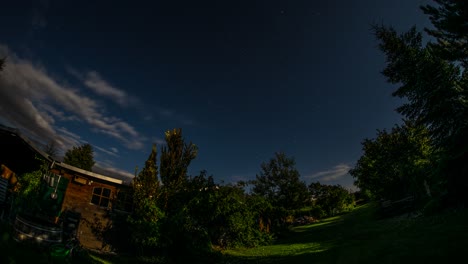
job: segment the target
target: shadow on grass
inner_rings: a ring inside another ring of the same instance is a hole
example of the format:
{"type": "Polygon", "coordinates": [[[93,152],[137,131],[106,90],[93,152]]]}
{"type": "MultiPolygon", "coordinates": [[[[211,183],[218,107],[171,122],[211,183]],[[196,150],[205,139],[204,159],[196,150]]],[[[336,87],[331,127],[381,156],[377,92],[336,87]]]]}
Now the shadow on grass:
{"type": "Polygon", "coordinates": [[[400,217],[387,219],[378,219],[374,216],[376,205],[369,204],[357,208],[351,213],[337,217],[326,219],[320,223],[292,228],[291,234],[273,245],[249,249],[228,250],[224,252],[226,257],[226,263],[366,263],[456,263],[458,259],[466,259],[465,252],[468,247],[468,210],[464,209],[457,212],[448,211],[436,216],[413,218],[400,217]]]}
{"type": "Polygon", "coordinates": [[[332,256],[328,252],[332,250],[340,244],[340,240],[343,239],[343,233],[346,228],[347,224],[346,220],[351,217],[352,218],[360,217],[359,212],[362,210],[370,210],[370,206],[363,206],[348,214],[329,218],[314,224],[296,227],[292,228],[290,233],[283,238],[272,245],[249,249],[225,250],[226,263],[325,263],[332,256]]]}
{"type": "MultiPolygon", "coordinates": [[[[290,234],[272,245],[250,249],[229,250],[225,252],[226,259],[226,263],[367,263],[375,263],[377,256],[373,256],[373,252],[366,252],[367,246],[373,244],[381,238],[379,233],[383,227],[375,221],[374,214],[376,207],[372,204],[367,204],[357,208],[350,213],[326,219],[318,223],[302,226],[292,228],[290,234]]],[[[379,246],[383,246],[380,241],[379,246]]]]}

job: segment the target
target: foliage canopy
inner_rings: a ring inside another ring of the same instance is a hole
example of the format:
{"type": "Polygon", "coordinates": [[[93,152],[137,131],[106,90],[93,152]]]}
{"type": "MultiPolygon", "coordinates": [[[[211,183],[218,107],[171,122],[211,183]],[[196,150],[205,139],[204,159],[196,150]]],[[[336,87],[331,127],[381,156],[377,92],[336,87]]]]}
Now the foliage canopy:
{"type": "Polygon", "coordinates": [[[351,172],[359,186],[374,193],[381,198],[390,198],[394,196],[410,193],[421,196],[424,188],[429,195],[431,189],[439,189],[442,196],[444,187],[452,201],[468,201],[468,197],[465,190],[468,186],[468,178],[466,174],[468,166],[468,77],[466,70],[468,55],[468,5],[465,1],[435,0],[438,6],[427,5],[420,8],[428,15],[435,28],[425,29],[428,34],[435,38],[436,42],[423,43],[423,34],[412,27],[409,31],[399,34],[391,27],[375,24],[372,29],[379,43],[380,50],[386,55],[387,64],[382,73],[390,83],[398,85],[392,95],[405,99],[405,103],[396,109],[407,120],[411,120],[412,124],[394,128],[391,133],[378,131],[376,140],[365,139],[363,143],[364,154],[351,172]]]}
{"type": "Polygon", "coordinates": [[[64,163],[83,169],[88,171],[92,171],[92,167],[95,165],[94,156],[94,152],[92,146],[89,144],[84,144],[78,147],[74,146],[71,150],[70,148],[65,154],[64,159],[64,163]]]}
{"type": "Polygon", "coordinates": [[[281,207],[290,210],[301,208],[307,202],[308,196],[307,188],[304,182],[300,180],[300,175],[295,166],[295,160],[286,156],[284,153],[278,152],[280,153],[275,153],[275,157],[269,160],[269,162],[261,164],[261,170],[260,174],[256,176],[256,180],[254,182],[253,193],[261,196],[268,200],[274,207],[281,207]]]}
{"type": "Polygon", "coordinates": [[[364,153],[350,173],[356,180],[355,183],[361,190],[369,190],[376,198],[383,199],[397,199],[408,195],[417,196],[423,196],[425,191],[424,182],[431,182],[430,176],[431,160],[433,149],[430,144],[430,140],[427,129],[416,125],[412,122],[407,121],[404,125],[396,125],[389,133],[385,130],[378,130],[376,139],[365,139],[362,144],[364,153]]]}

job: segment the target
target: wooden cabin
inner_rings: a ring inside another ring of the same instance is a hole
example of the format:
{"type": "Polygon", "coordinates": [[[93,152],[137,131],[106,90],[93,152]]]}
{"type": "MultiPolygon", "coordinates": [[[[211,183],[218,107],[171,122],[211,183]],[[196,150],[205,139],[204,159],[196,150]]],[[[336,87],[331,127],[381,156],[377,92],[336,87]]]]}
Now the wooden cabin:
{"type": "Polygon", "coordinates": [[[21,178],[21,174],[15,173],[17,169],[23,173],[39,169],[37,162],[38,157],[50,163],[49,172],[43,175],[41,181],[39,209],[27,214],[21,213],[16,214],[14,209],[10,211],[17,240],[32,239],[42,242],[59,242],[76,235],[84,247],[97,250],[109,250],[105,238],[105,233],[112,225],[112,219],[116,212],[120,214],[131,211],[131,196],[123,195],[129,193],[130,187],[120,179],[88,171],[54,160],[38,149],[26,138],[17,131],[9,128],[0,127],[0,143],[2,147],[2,153],[11,151],[23,153],[23,155],[16,156],[17,160],[5,155],[0,156],[0,162],[3,168],[1,176],[10,193],[4,196],[12,196],[15,191],[16,180],[11,180],[13,176],[21,178]]]}
{"type": "MultiPolygon", "coordinates": [[[[75,217],[79,216],[80,222],[75,224],[77,227],[76,234],[84,247],[100,250],[106,250],[106,244],[103,238],[105,231],[111,227],[111,215],[118,205],[118,194],[127,190],[128,186],[123,185],[123,181],[118,179],[83,170],[63,163],[54,163],[47,180],[54,179],[59,184],[59,180],[67,182],[60,213],[68,217],[71,215],[75,217]]],[[[68,224],[68,219],[62,219],[68,224]]],[[[121,210],[125,208],[118,207],[121,210]]]]}

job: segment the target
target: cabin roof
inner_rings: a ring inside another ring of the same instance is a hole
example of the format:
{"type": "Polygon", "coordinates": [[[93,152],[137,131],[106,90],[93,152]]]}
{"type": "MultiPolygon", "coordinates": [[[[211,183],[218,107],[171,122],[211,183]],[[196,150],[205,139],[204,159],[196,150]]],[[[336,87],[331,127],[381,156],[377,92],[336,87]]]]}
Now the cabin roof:
{"type": "Polygon", "coordinates": [[[26,170],[37,166],[38,162],[35,158],[36,153],[49,162],[53,164],[55,168],[59,167],[81,175],[91,177],[116,184],[123,184],[123,180],[93,172],[87,171],[65,163],[61,162],[55,160],[40,149],[17,129],[5,126],[0,124],[0,161],[17,173],[21,173],[28,172],[26,170]]]}
{"type": "Polygon", "coordinates": [[[106,181],[118,184],[122,184],[123,182],[122,180],[103,175],[96,173],[84,170],[67,164],[62,162],[55,162],[54,165],[55,166],[61,167],[72,171],[80,174],[92,177],[106,181]]]}

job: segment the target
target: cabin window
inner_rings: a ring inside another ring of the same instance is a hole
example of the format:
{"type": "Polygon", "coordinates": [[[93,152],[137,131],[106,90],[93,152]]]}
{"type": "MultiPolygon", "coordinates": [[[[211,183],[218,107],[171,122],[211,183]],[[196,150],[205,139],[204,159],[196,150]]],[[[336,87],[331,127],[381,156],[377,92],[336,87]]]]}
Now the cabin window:
{"type": "Polygon", "coordinates": [[[91,203],[103,207],[108,207],[111,193],[111,190],[107,188],[97,187],[96,186],[93,190],[93,193],[91,203]]]}

